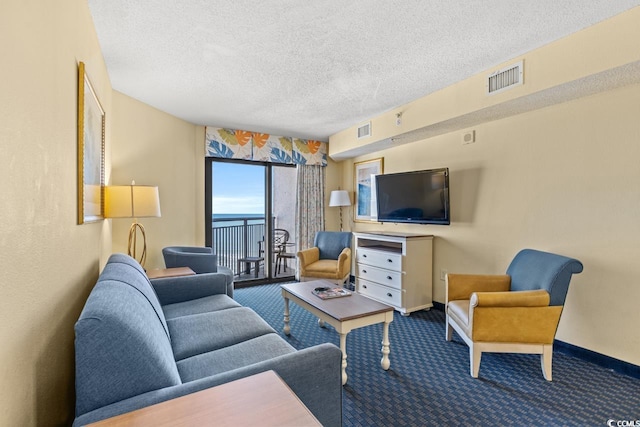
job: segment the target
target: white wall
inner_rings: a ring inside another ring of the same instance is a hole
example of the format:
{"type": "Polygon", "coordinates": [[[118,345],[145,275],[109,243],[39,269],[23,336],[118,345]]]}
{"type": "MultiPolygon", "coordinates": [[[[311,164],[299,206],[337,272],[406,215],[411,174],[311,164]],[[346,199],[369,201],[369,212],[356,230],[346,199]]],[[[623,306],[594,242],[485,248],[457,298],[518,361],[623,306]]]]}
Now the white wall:
{"type": "MultiPolygon", "coordinates": [[[[296,195],[297,173],[296,168],[286,167],[277,167],[273,169],[273,187],[277,189],[273,194],[273,213],[275,217],[275,228],[287,230],[290,234],[289,242],[298,242],[295,236],[296,228],[296,195]]],[[[296,248],[289,248],[290,252],[296,248]]]]}

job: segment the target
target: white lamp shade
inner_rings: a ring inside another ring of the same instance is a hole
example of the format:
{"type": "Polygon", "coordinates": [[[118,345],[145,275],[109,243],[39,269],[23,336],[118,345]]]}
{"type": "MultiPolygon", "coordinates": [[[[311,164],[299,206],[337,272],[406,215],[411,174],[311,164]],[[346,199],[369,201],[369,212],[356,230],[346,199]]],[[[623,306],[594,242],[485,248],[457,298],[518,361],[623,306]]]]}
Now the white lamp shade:
{"type": "Polygon", "coordinates": [[[105,187],[105,218],[128,218],[157,217],[161,216],[158,187],[156,186],[129,185],[125,186],[109,186],[105,187]]]}
{"type": "Polygon", "coordinates": [[[348,192],[345,190],[335,190],[331,192],[329,204],[330,207],[350,206],[351,204],[350,198],[348,192]]]}

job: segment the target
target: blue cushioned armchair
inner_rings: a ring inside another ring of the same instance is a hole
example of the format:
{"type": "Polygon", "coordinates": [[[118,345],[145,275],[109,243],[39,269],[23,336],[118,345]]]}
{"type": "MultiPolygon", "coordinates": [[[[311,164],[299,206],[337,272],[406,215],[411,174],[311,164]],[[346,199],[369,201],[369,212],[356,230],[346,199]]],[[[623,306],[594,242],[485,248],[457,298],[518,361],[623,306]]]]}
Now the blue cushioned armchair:
{"type": "Polygon", "coordinates": [[[509,266],[505,275],[487,275],[447,274],[446,279],[446,340],[450,341],[454,329],[470,348],[470,372],[472,377],[478,377],[482,352],[521,353],[541,354],[541,366],[545,379],[552,381],[552,356],[554,339],[572,275],[580,273],[584,267],[578,260],[546,252],[525,248],[517,254],[509,266]]]}
{"type": "Polygon", "coordinates": [[[300,280],[305,281],[317,279],[325,279],[341,285],[349,278],[351,265],[351,248],[352,232],[336,232],[322,231],[315,234],[314,247],[297,252],[300,266],[300,280]]]}
{"type": "Polygon", "coordinates": [[[177,246],[165,247],[162,251],[166,267],[168,268],[181,267],[189,267],[197,274],[217,272],[217,255],[213,253],[213,249],[209,247],[177,246]]]}
{"type": "Polygon", "coordinates": [[[226,276],[227,294],[233,298],[234,282],[234,275],[231,269],[224,266],[217,266],[217,255],[213,253],[213,249],[208,247],[178,246],[164,247],[162,251],[166,268],[185,267],[191,268],[196,274],[213,273],[219,273],[226,276]]]}

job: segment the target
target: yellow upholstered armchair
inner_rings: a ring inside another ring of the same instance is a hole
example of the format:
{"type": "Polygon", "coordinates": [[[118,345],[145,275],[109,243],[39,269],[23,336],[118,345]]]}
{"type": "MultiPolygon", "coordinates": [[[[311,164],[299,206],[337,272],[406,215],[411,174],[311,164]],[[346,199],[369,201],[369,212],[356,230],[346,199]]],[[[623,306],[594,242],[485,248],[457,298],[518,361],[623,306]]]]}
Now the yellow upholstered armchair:
{"type": "Polygon", "coordinates": [[[482,275],[450,274],[446,275],[446,340],[450,341],[454,329],[469,347],[471,377],[478,378],[482,352],[519,353],[541,354],[541,366],[545,379],[552,381],[552,362],[553,342],[572,275],[582,272],[583,266],[578,260],[554,254],[528,249],[519,252],[511,263],[505,275],[482,275]]]}
{"type": "Polygon", "coordinates": [[[352,232],[332,232],[322,231],[315,234],[314,247],[299,251],[297,255],[299,261],[300,275],[300,281],[305,281],[321,279],[328,280],[341,286],[349,277],[351,265],[351,247],[352,232]]]}

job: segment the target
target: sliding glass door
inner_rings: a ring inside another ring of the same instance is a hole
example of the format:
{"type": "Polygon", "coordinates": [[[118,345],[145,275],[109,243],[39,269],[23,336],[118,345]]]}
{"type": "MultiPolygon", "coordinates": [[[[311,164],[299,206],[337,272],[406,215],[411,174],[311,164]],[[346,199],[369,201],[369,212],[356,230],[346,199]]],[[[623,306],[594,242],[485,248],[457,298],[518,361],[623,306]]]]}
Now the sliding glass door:
{"type": "Polygon", "coordinates": [[[206,162],[205,175],[205,239],[207,246],[212,246],[218,257],[218,264],[228,266],[234,273],[236,282],[255,283],[272,281],[276,279],[291,279],[295,274],[295,168],[266,163],[207,158],[206,162]]]}

